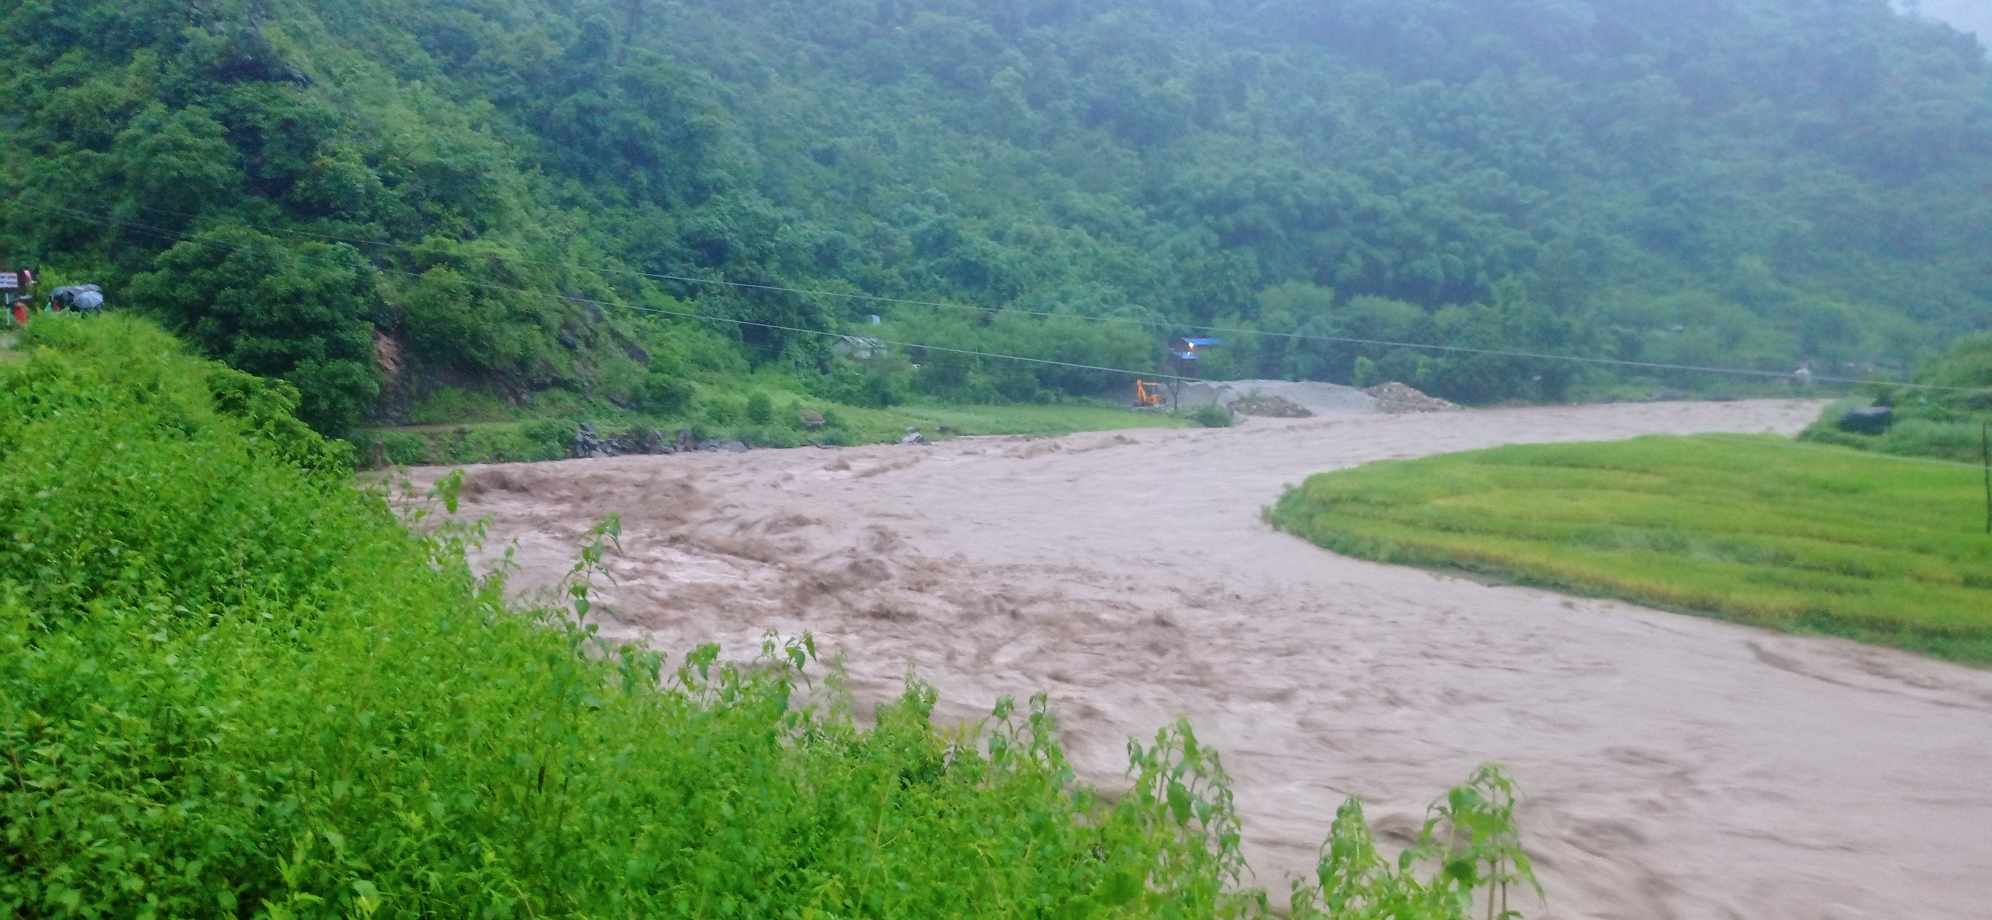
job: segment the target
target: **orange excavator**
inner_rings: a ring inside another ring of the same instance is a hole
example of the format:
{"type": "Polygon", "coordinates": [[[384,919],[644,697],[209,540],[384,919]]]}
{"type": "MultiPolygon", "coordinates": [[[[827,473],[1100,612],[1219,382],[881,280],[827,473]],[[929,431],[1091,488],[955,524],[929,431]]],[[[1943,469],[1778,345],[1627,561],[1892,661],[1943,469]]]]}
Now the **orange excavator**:
{"type": "Polygon", "coordinates": [[[1163,384],[1137,379],[1135,389],[1135,407],[1140,408],[1162,408],[1166,403],[1166,390],[1163,384]]]}

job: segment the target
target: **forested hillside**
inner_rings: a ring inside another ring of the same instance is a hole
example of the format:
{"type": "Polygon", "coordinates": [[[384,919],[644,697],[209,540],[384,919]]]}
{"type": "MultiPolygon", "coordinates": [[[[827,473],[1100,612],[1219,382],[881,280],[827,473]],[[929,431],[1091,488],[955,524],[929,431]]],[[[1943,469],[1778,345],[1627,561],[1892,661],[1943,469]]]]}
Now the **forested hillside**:
{"type": "MultiPolygon", "coordinates": [[[[0,160],[0,258],[106,284],[238,367],[298,383],[307,417],[326,431],[400,413],[438,384],[485,387],[513,399],[548,389],[637,402],[673,377],[777,362],[816,386],[864,392],[832,373],[827,338],[782,329],[662,320],[637,308],[833,331],[880,313],[888,338],[1093,364],[1152,368],[1167,335],[1195,323],[1268,332],[1558,352],[1667,363],[1894,373],[1961,333],[1992,325],[1992,265],[1982,247],[1992,208],[1992,69],[1976,39],[1873,0],[1050,0],[683,0],[212,0],[0,2],[0,44],[10,49],[0,160]],[[1054,319],[712,285],[713,280],[1071,315],[1054,319]]],[[[1358,374],[1404,379],[1458,400],[1559,399],[1605,373],[1580,366],[1234,333],[1211,372],[1347,380],[1358,374]]],[[[1031,399],[1106,386],[1102,375],[931,353],[890,383],[952,398],[1031,399]]]]}

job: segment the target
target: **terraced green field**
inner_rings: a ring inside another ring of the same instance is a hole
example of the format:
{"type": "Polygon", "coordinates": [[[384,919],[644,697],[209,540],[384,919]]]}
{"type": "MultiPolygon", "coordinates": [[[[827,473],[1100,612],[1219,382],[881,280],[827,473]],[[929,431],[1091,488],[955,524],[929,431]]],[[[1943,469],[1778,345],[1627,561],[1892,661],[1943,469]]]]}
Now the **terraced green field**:
{"type": "Polygon", "coordinates": [[[1519,446],[1370,466],[1315,476],[1283,497],[1272,511],[1276,525],[1336,552],[1381,561],[1464,570],[1513,581],[1611,597],[1785,630],[1839,635],[1977,664],[1992,664],[1992,537],[1985,534],[1986,501],[1981,473],[1966,466],[1913,462],[1765,437],[1707,436],[1592,444],[1519,446]]]}

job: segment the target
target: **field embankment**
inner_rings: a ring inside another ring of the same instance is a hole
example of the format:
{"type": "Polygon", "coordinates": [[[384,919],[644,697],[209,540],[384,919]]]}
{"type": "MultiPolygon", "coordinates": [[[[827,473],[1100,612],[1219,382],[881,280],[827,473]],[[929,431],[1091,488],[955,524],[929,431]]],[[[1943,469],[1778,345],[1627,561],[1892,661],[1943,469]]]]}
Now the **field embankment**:
{"type": "Polygon", "coordinates": [[[1985,497],[1978,471],[1959,466],[1903,462],[1777,438],[1648,438],[1618,443],[1507,447],[1323,474],[1287,494],[1271,512],[1276,525],[1335,551],[1379,561],[1448,567],[1516,581],[1704,613],[1771,628],[1838,635],[1976,664],[1992,664],[1992,538],[1985,533],[1985,497]]]}

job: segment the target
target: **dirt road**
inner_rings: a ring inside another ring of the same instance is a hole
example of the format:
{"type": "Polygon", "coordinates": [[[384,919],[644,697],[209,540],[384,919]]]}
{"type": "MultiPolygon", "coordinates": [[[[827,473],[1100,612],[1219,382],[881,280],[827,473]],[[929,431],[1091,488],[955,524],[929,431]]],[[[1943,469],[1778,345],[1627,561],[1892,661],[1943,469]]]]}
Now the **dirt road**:
{"type": "Polygon", "coordinates": [[[517,540],[524,584],[548,584],[567,571],[585,528],[606,513],[622,513],[626,530],[608,599],[629,635],[677,652],[703,640],[752,649],[763,630],[810,631],[845,657],[861,699],[893,695],[910,671],[938,685],[954,716],[980,716],[997,695],[1049,690],[1086,778],[1109,785],[1121,776],[1125,742],[1184,714],[1228,756],[1259,881],[1283,900],[1286,873],[1305,872],[1341,798],[1358,793],[1385,832],[1413,830],[1427,800],[1488,759],[1507,764],[1529,793],[1523,829],[1550,892],[1550,917],[1984,917],[1992,887],[1992,674],[1842,642],[1781,636],[1719,622],[1343,559],[1267,529],[1259,513],[1286,485],[1322,469],[1507,443],[1610,439],[1646,433],[1795,431],[1817,412],[1812,404],[1760,402],[1555,408],[1398,417],[1346,416],[1215,431],[1152,431],[1043,440],[965,440],[937,446],[620,459],[473,470],[466,512],[494,518],[494,544],[517,540]]]}

